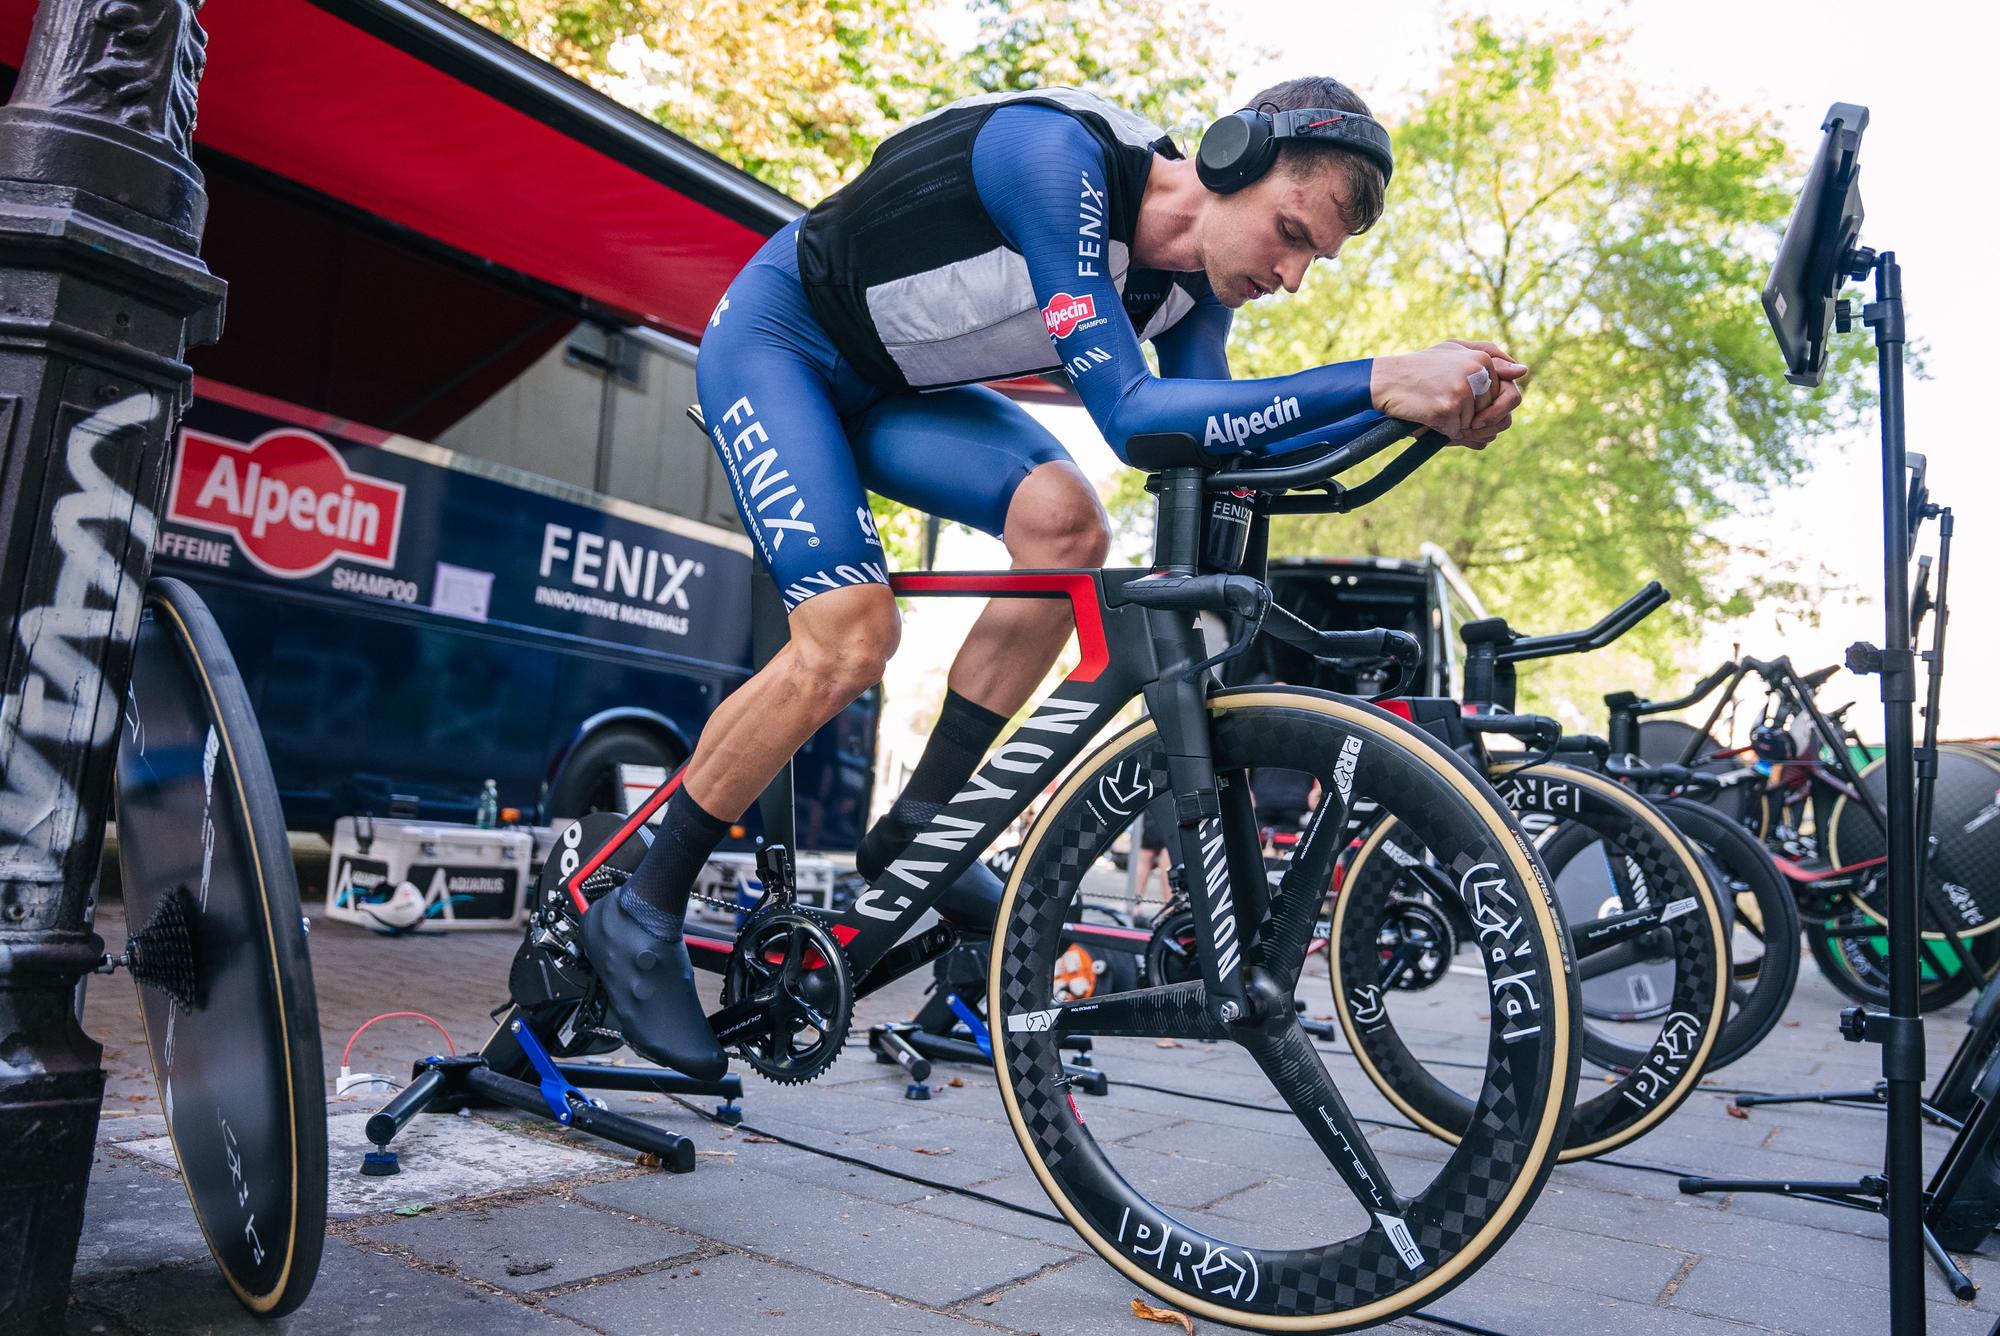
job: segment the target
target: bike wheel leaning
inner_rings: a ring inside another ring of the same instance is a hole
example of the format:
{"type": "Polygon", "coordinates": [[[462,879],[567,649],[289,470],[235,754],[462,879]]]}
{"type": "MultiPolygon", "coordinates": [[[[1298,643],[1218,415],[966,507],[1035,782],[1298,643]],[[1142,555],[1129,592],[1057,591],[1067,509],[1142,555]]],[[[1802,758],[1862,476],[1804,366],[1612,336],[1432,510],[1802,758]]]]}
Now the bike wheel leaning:
{"type": "Polygon", "coordinates": [[[213,619],[190,586],[162,577],[146,587],[117,759],[117,818],[129,957],[170,1141],[198,1223],[231,1291],[250,1312],[271,1319],[296,1309],[312,1288],[322,1254],[327,1204],[327,1128],[319,1025],[295,874],[275,784],[241,676],[213,619]]]}
{"type": "MultiPolygon", "coordinates": [[[[1706,1065],[1710,1071],[1729,1065],[1747,1053],[1775,1027],[1795,989],[1800,961],[1800,918],[1795,897],[1763,846],[1749,831],[1710,804],[1682,799],[1656,799],[1653,805],[1708,859],[1723,894],[1734,907],[1730,955],[1729,1014],[1706,1065]]],[[[1566,914],[1575,908],[1565,891],[1573,879],[1598,871],[1587,855],[1596,854],[1601,862],[1602,842],[1585,826],[1571,825],[1552,833],[1539,849],[1566,914]]],[[[1618,1066],[1631,1067],[1644,1059],[1645,1051],[1600,1034],[1590,1040],[1589,1056],[1609,1056],[1618,1066]]],[[[1612,979],[1597,979],[1582,986],[1585,1015],[1608,1018],[1620,997],[1601,1007],[1594,991],[1613,988],[1612,979]]],[[[1610,879],[1598,878],[1608,889],[1610,879]]]]}
{"type": "MultiPolygon", "coordinates": [[[[1594,954],[1578,952],[1577,976],[1664,962],[1672,971],[1650,1020],[1637,1028],[1648,1037],[1642,1048],[1585,1021],[1579,1028],[1584,1057],[1610,1070],[1614,1079],[1578,1102],[1561,1157],[1565,1161],[1594,1157],[1629,1143],[1656,1126],[1695,1091],[1727,1012],[1728,992],[1727,936],[1715,893],[1697,854],[1647,802],[1601,775],[1565,766],[1546,765],[1495,772],[1495,787],[1515,812],[1544,812],[1585,828],[1614,854],[1623,906],[1595,920],[1572,920],[1573,940],[1586,943],[1628,911],[1658,906],[1658,926],[1594,954]]],[[[1364,1070],[1386,1097],[1414,1122],[1441,1139],[1454,1143],[1476,1124],[1476,1103],[1411,1051],[1398,1027],[1399,996],[1381,989],[1377,929],[1401,893],[1434,893],[1437,881],[1436,851],[1392,814],[1375,825],[1349,866],[1334,904],[1330,963],[1336,1015],[1364,1070]]],[[[1482,928],[1481,955],[1489,954],[1482,928]]]]}
{"type": "MultiPolygon", "coordinates": [[[[1279,997],[1262,1025],[1222,1027],[1210,1021],[1200,980],[1052,1009],[1048,990],[1065,912],[1085,871],[1153,793],[1167,790],[1166,766],[1150,720],[1121,732],[1079,765],[1043,809],[1003,898],[988,985],[996,1065],[1007,1114],[1043,1188],[1088,1244],[1142,1288],[1191,1314],[1266,1331],[1345,1331],[1389,1320],[1439,1296],[1472,1274],[1525,1217],[1554,1163],[1575,1086],[1574,993],[1557,918],[1533,855],[1491,790],[1453,754],[1389,715],[1346,699],[1316,693],[1251,689],[1214,698],[1211,729],[1218,773],[1269,766],[1311,773],[1344,799],[1364,792],[1419,831],[1459,880],[1475,918],[1489,928],[1491,1015],[1485,1032],[1487,1065],[1474,1126],[1424,1185],[1356,1174],[1374,1148],[1346,1143],[1345,1164],[1323,1157],[1327,1138],[1298,1141],[1315,1217],[1277,1243],[1265,1221],[1216,1238],[1217,1218],[1192,1225],[1159,1205],[1145,1149],[1096,1140],[1077,1111],[1061,1067],[1063,1033],[1233,1040],[1245,1047],[1294,1112],[1335,1129],[1354,1125],[1316,1050],[1297,1025],[1290,996],[1279,997]],[[1365,1180],[1373,1201],[1346,1187],[1352,1205],[1322,1190],[1329,1176],[1344,1186],[1365,1180]]],[[[1261,934],[1244,953],[1250,975],[1296,980],[1343,834],[1339,812],[1309,826],[1261,934]],[[1261,943],[1283,938],[1300,942],[1297,961],[1263,959],[1261,943]],[[1301,909],[1305,929],[1288,935],[1274,926],[1301,909]]],[[[1230,850],[1230,866],[1259,867],[1257,849],[1230,850]]]]}

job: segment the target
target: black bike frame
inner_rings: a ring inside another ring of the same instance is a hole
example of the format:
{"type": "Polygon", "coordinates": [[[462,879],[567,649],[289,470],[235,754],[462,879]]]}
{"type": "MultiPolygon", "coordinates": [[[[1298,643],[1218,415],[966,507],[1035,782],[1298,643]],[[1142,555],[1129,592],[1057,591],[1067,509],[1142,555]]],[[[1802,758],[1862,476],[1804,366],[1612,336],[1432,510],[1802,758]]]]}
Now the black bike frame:
{"type": "MultiPolygon", "coordinates": [[[[1139,607],[1121,598],[1127,584],[1158,573],[1148,568],[901,574],[890,581],[897,596],[993,597],[1067,599],[1081,651],[1077,666],[988,758],[967,784],[853,904],[829,923],[831,933],[846,949],[857,978],[863,979],[958,877],[1040,796],[1150,683],[1172,676],[1205,656],[1199,631],[1187,615],[1139,607]]],[[[679,771],[641,803],[607,844],[584,861],[566,883],[580,913],[587,904],[577,887],[650,819],[681,784],[679,771]]],[[[1208,738],[1204,727],[1174,748],[1196,767],[1208,767],[1208,738]]],[[[1203,689],[1198,681],[1167,681],[1169,697],[1189,696],[1197,718],[1202,718],[1203,689]]],[[[1135,773],[1133,792],[1105,794],[1107,802],[1130,801],[1135,813],[1151,795],[1143,777],[1135,773]]],[[[1210,906],[1230,894],[1228,879],[1189,886],[1210,906]]],[[[1190,847],[1184,830],[1181,857],[1189,867],[1202,867],[1199,846],[1190,847]]],[[[1213,767],[1196,775],[1198,785],[1214,794],[1213,767]]]]}
{"type": "MultiPolygon", "coordinates": [[[[1330,480],[1419,430],[1410,424],[1384,420],[1347,442],[1307,458],[1302,450],[1266,467],[1219,471],[1191,436],[1149,436],[1127,442],[1132,462],[1154,472],[1147,486],[1158,498],[1154,568],[900,574],[890,580],[897,595],[1067,599],[1081,653],[1077,667],[986,760],[966,785],[852,905],[828,924],[864,992],[925,962],[950,943],[950,931],[898,945],[948,888],[1059,778],[1129,702],[1143,694],[1165,755],[1176,808],[1178,848],[1196,918],[1209,1019],[1226,1024],[1253,1014],[1244,978],[1244,947],[1265,920],[1270,900],[1246,776],[1214,771],[1207,705],[1211,666],[1248,647],[1256,631],[1267,628],[1330,654],[1365,637],[1316,632],[1273,608],[1262,579],[1240,575],[1247,557],[1260,568],[1269,513],[1343,513],[1385,495],[1446,444],[1435,432],[1424,433],[1366,482],[1349,488],[1330,480]],[[1198,614],[1255,616],[1227,652],[1209,655],[1198,614]],[[1218,559],[1207,545],[1212,517],[1242,525],[1243,545],[1218,559]],[[1318,495],[1272,493],[1320,487],[1318,495]]],[[[658,788],[562,884],[580,915],[589,908],[580,886],[645,825],[679,787],[685,766],[658,788]]],[[[1150,780],[1135,764],[1129,782],[1112,775],[1096,799],[1120,815],[1135,815],[1150,797],[1150,780]]],[[[749,998],[710,1017],[719,1037],[754,1016],[758,1004],[749,998]]],[[[789,796],[788,766],[766,791],[765,800],[789,796]]],[[[1310,931],[1310,917],[1293,914],[1284,929],[1310,931]]],[[[759,651],[775,652],[775,638],[766,636],[759,651]]],[[[1409,638],[1378,631],[1381,642],[1409,638]]]]}

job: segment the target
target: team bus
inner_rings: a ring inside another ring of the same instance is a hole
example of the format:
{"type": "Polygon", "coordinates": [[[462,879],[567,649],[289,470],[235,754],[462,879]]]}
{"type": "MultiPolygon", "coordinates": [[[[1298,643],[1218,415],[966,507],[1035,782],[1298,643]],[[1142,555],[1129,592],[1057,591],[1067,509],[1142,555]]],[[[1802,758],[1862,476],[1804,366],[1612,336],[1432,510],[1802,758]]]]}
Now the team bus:
{"type": "MultiPolygon", "coordinates": [[[[194,146],[210,200],[201,255],[230,286],[221,341],[188,354],[198,376],[160,515],[154,570],[192,583],[213,611],[244,673],[292,829],[326,834],[347,814],[468,822],[493,779],[499,803],[540,824],[620,803],[619,766],[677,765],[719,699],[749,674],[752,559],[719,461],[684,413],[694,397],[694,350],[730,277],[799,205],[430,0],[264,0],[204,11],[210,43],[194,146]]],[[[799,844],[813,850],[851,849],[868,814],[878,705],[871,695],[820,731],[795,766],[799,844]]],[[[34,6],[0,2],[0,93],[11,91],[34,6]]]]}
{"type": "MultiPolygon", "coordinates": [[[[744,678],[750,658],[751,547],[739,531],[703,524],[464,452],[354,425],[203,378],[177,446],[154,568],[190,582],[212,609],[246,678],[292,828],[328,833],[339,816],[362,813],[430,820],[470,820],[489,778],[499,801],[545,821],[622,804],[619,765],[677,765],[715,702],[744,678]]],[[[870,791],[875,711],[871,697],[814,738],[798,765],[802,837],[820,849],[851,847],[870,791]]],[[[475,414],[455,436],[477,446],[487,425],[475,414]]],[[[685,359],[685,352],[665,345],[649,355],[685,359]]]]}

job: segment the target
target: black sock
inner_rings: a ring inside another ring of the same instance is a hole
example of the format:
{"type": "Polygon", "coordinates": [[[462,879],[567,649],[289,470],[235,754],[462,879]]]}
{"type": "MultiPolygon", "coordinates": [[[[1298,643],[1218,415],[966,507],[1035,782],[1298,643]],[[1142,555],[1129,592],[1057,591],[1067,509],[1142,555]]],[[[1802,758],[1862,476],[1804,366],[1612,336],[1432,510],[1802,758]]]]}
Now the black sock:
{"type": "Polygon", "coordinates": [[[707,859],[728,832],[729,824],[703,810],[682,786],[669,799],[652,845],[619,895],[621,906],[652,932],[670,941],[678,940],[692,889],[707,859]]]}
{"type": "Polygon", "coordinates": [[[868,831],[856,853],[856,869],[871,882],[880,876],[887,866],[963,787],[1007,722],[1007,718],[948,690],[939,719],[908,785],[888,813],[868,831]]]}

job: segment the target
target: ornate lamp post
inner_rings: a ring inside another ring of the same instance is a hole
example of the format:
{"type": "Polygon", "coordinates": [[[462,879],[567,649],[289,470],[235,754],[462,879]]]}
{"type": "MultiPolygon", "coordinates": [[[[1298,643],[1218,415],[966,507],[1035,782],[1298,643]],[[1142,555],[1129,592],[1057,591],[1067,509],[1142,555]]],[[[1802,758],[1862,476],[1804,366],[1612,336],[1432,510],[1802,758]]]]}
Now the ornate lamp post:
{"type": "Polygon", "coordinates": [[[197,257],[207,198],[189,153],[206,40],[189,0],[42,0],[12,103],[0,111],[0,613],[0,1122],[0,1331],[56,1330],[68,1293],[103,1086],[99,1046],[82,1033],[75,1016],[76,987],[103,950],[86,921],[109,802],[116,742],[172,435],[192,394],[185,350],[219,335],[224,287],[197,257]]]}

